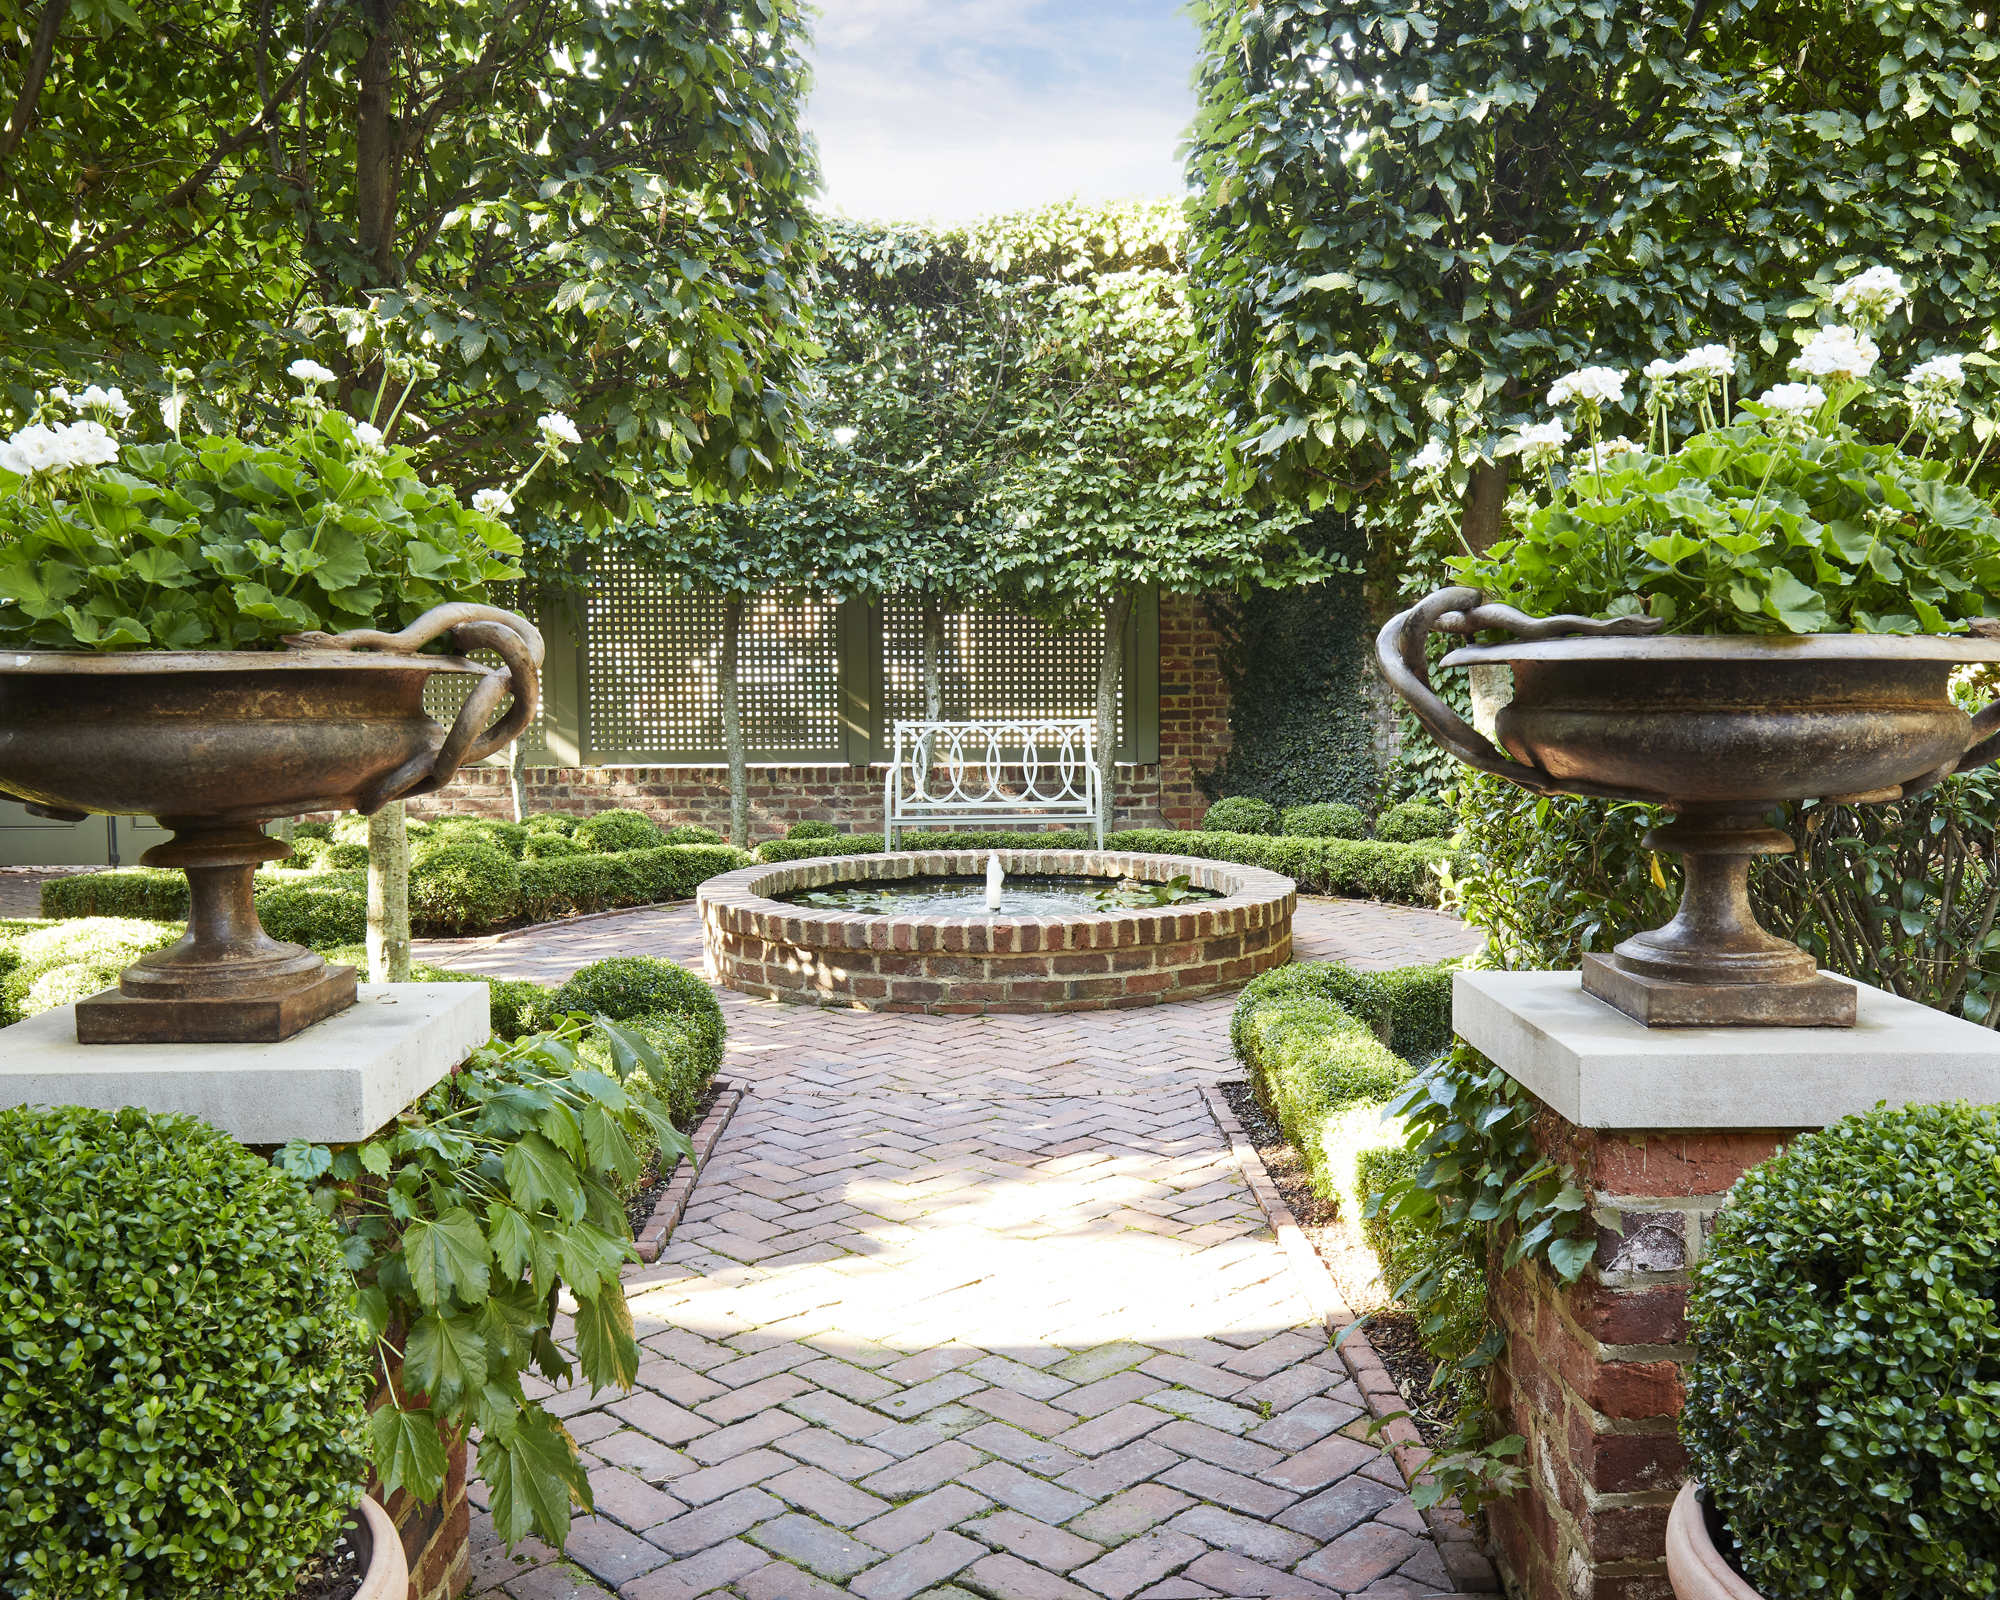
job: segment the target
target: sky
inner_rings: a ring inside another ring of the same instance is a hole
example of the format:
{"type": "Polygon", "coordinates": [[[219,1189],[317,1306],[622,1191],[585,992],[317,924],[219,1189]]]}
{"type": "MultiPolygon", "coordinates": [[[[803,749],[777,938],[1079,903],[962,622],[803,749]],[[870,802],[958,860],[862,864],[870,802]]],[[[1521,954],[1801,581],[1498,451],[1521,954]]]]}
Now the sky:
{"type": "Polygon", "coordinates": [[[816,78],[806,116],[820,143],[826,206],[860,218],[953,220],[1040,205],[1075,194],[1087,199],[1182,193],[1181,169],[1174,151],[1194,109],[1189,83],[1197,37],[1178,0],[820,0],[812,53],[816,78]]]}

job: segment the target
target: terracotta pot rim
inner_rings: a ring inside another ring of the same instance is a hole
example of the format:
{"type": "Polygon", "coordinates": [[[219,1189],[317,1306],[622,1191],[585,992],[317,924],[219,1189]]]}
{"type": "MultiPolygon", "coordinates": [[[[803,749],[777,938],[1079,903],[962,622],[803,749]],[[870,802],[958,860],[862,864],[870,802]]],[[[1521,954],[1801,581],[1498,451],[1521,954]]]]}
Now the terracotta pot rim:
{"type": "Polygon", "coordinates": [[[434,672],[487,675],[491,670],[461,656],[421,653],[364,653],[330,650],[226,651],[142,651],[107,653],[80,651],[0,651],[0,675],[93,676],[153,676],[169,673],[225,673],[249,671],[408,670],[417,666],[434,672]]]}
{"type": "Polygon", "coordinates": [[[1666,1535],[1666,1557],[1670,1581],[1677,1600],[1767,1600],[1762,1594],[1737,1575],[1724,1560],[1709,1538],[1700,1500],[1700,1483],[1691,1479],[1684,1483],[1671,1508],[1666,1535]]]}
{"type": "Polygon", "coordinates": [[[1613,661],[1714,662],[1938,661],[1965,664],[2000,660],[2000,641],[1958,636],[1837,633],[1789,636],[1708,636],[1598,637],[1509,642],[1459,647],[1440,663],[1448,667],[1528,661],[1575,662],[1613,661]]]}
{"type": "Polygon", "coordinates": [[[353,1600],[405,1600],[409,1583],[407,1563],[400,1537],[383,1507],[371,1498],[364,1497],[358,1509],[358,1523],[368,1545],[368,1560],[353,1600]]]}

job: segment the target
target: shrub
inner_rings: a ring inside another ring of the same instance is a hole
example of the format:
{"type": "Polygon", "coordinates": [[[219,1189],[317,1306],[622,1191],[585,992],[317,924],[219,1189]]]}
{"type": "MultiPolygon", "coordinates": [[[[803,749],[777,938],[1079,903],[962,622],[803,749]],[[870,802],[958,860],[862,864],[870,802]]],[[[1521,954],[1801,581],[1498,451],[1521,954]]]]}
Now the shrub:
{"type": "Polygon", "coordinates": [[[331,841],[317,836],[294,837],[290,857],[267,864],[266,870],[293,871],[312,871],[318,869],[331,847],[331,841]]]}
{"type": "Polygon", "coordinates": [[[1275,871],[1294,878],[1305,892],[1366,897],[1417,905],[1436,905],[1443,883],[1439,869],[1448,863],[1458,873],[1467,867],[1467,855],[1442,840],[1407,845],[1365,840],[1317,839],[1249,834],[1177,833],[1167,830],[1127,830],[1107,835],[1107,850],[1179,855],[1236,862],[1275,871]]]}
{"type": "Polygon", "coordinates": [[[561,916],[687,897],[704,880],[752,863],[750,855],[724,846],[664,846],[655,849],[608,855],[586,855],[524,864],[520,869],[520,903],[524,914],[535,922],[561,916]]]}
{"type": "Polygon", "coordinates": [[[785,838],[790,841],[834,838],[838,836],[838,831],[833,824],[823,821],[807,820],[794,823],[788,828],[785,838]]]}
{"type": "Polygon", "coordinates": [[[529,833],[557,833],[566,837],[572,833],[581,819],[563,813],[537,813],[527,817],[522,825],[529,833]]]}
{"type": "Polygon", "coordinates": [[[719,1001],[706,981],[676,964],[649,956],[614,957],[585,967],[547,999],[547,1015],[559,1016],[574,1010],[638,1025],[669,1065],[672,1081],[654,1087],[673,1104],[677,1118],[690,1114],[721,1066],[726,1030],[719,1001]]]}
{"type": "Polygon", "coordinates": [[[523,845],[522,858],[526,861],[546,861],[585,853],[583,848],[565,834],[551,830],[528,831],[523,845]]]}
{"type": "MultiPolygon", "coordinates": [[[[705,1016],[688,1012],[650,1011],[625,1019],[624,1026],[645,1038],[660,1056],[665,1071],[662,1075],[641,1068],[642,1077],[653,1092],[667,1102],[677,1123],[686,1127],[715,1077],[721,1060],[723,1035],[719,1006],[713,1023],[705,1016]]],[[[588,1047],[586,1053],[594,1058],[605,1049],[600,1043],[588,1047]]]]}
{"type": "Polygon", "coordinates": [[[1247,796],[1230,796],[1218,801],[1210,807],[1198,830],[1205,833],[1237,833],[1257,835],[1276,834],[1279,830],[1280,818],[1277,809],[1266,801],[1247,796]]]}
{"type": "Polygon", "coordinates": [[[529,980],[506,979],[419,963],[412,966],[410,981],[426,983],[445,982],[485,982],[490,992],[490,1016],[493,1035],[503,1040],[514,1041],[536,1032],[547,1020],[550,990],[529,980]]]}
{"type": "Polygon", "coordinates": [[[136,867],[107,872],[71,875],[44,881],[40,893],[42,915],[49,919],[107,917],[145,918],[156,920],[185,920],[188,913],[188,885],[184,874],[177,870],[136,867]]]}
{"type": "Polygon", "coordinates": [[[332,824],[323,821],[309,820],[300,820],[293,824],[293,840],[296,845],[300,840],[312,839],[324,841],[330,841],[332,837],[332,824]]]}
{"type": "Polygon", "coordinates": [[[331,869],[340,870],[365,869],[369,862],[369,852],[366,842],[336,841],[331,843],[318,853],[318,862],[331,869]]]}
{"type": "Polygon", "coordinates": [[[413,922],[432,928],[458,931],[487,928],[515,916],[521,900],[522,868],[513,859],[491,846],[467,841],[433,845],[414,855],[409,878],[409,902],[413,922]]]}
{"type": "Polygon", "coordinates": [[[1378,818],[1375,831],[1377,838],[1386,842],[1405,843],[1449,837],[1456,830],[1456,818],[1448,809],[1440,805],[1420,800],[1408,800],[1387,808],[1378,818]]]}
{"type": "MultiPolygon", "coordinates": [[[[1368,830],[1365,816],[1357,807],[1341,802],[1321,802],[1290,807],[1283,812],[1277,832],[1290,836],[1302,837],[1358,839],[1366,837],[1368,830]]],[[[1209,816],[1215,815],[1212,807],[1209,816]]]]}
{"type": "Polygon", "coordinates": [[[683,824],[664,831],[661,836],[661,842],[671,845],[696,846],[715,846],[724,842],[721,834],[713,829],[699,825],[683,824]]]}
{"type": "Polygon", "coordinates": [[[260,921],[271,938],[299,943],[317,950],[365,938],[367,908],[365,872],[351,871],[290,876],[290,881],[259,874],[255,903],[260,921]]]}
{"type": "Polygon", "coordinates": [[[1252,1081],[1301,1157],[1315,1192],[1328,1200],[1353,1193],[1352,1174],[1345,1170],[1363,1139],[1380,1136],[1380,1109],[1411,1078],[1411,1066],[1386,1048],[1364,1022],[1324,996],[1299,992],[1252,995],[1246,992],[1232,1020],[1232,1033],[1252,1081]]]}
{"type": "Polygon", "coordinates": [[[8,1262],[8,1295],[0,1304],[0,1411],[9,1426],[0,1472],[0,1591],[11,1596],[206,1597],[277,1600],[292,1593],[299,1563],[329,1546],[356,1499],[368,1463],[362,1445],[374,1361],[349,1305],[354,1285],[332,1228],[298,1183],[194,1118],[66,1107],[0,1110],[0,1248],[8,1262]]]}
{"type": "Polygon", "coordinates": [[[114,986],[119,973],[141,955],[175,944],[185,930],[179,923],[107,917],[69,920],[17,935],[10,940],[11,965],[0,985],[0,1020],[9,1024],[114,986]]]}
{"type": "Polygon", "coordinates": [[[663,842],[660,829],[650,816],[631,810],[612,810],[595,815],[575,828],[573,838],[588,851],[605,854],[658,848],[663,842]]]}
{"type": "Polygon", "coordinates": [[[529,833],[524,826],[491,818],[450,816],[438,819],[433,825],[428,837],[433,842],[468,842],[479,843],[519,860],[529,833]]]}
{"type": "MultiPolygon", "coordinates": [[[[1354,1200],[1363,1238],[1377,1259],[1386,1289],[1393,1295],[1402,1286],[1429,1274],[1436,1286],[1426,1298],[1419,1334],[1427,1350],[1438,1360],[1456,1365],[1481,1346],[1489,1331],[1486,1278],[1479,1257],[1465,1240],[1376,1203],[1397,1183],[1413,1178],[1423,1163],[1416,1153],[1401,1144],[1363,1149],[1354,1157],[1354,1200]]],[[[1464,1399],[1476,1397],[1477,1372],[1459,1369],[1451,1381],[1464,1399]]]]}
{"type": "Polygon", "coordinates": [[[1993,1381],[1993,1352],[2000,1343],[1993,1264],[2000,1255],[2000,1112],[1957,1103],[1854,1115],[1794,1143],[1740,1180],[1721,1216],[1689,1301],[1695,1343],[1680,1426],[1697,1474],[1736,1541],[1745,1576],[1764,1594],[1929,1599],[2000,1593],[2000,1385],[1993,1381]]]}
{"type": "Polygon", "coordinates": [[[1247,1059],[1243,1025],[1260,1005],[1301,995],[1326,1000],[1368,1023],[1382,1042],[1411,1063],[1422,1063],[1452,1042],[1451,1012],[1452,974],[1459,964],[1450,962],[1370,972],[1334,963],[1292,963],[1260,975],[1246,985],[1231,1016],[1231,1043],[1239,1059],[1247,1059]]]}

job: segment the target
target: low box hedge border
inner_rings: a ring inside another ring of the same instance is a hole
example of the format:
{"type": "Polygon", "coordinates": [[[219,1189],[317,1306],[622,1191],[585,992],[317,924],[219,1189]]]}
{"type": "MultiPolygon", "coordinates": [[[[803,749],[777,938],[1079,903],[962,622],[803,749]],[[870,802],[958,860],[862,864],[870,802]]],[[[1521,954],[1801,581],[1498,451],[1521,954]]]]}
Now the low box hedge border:
{"type": "MultiPolygon", "coordinates": [[[[1448,864],[1454,876],[1470,870],[1469,859],[1446,839],[1429,839],[1407,844],[1333,837],[1187,832],[1164,829],[1132,829],[1107,834],[1106,851],[1189,856],[1264,868],[1294,878],[1303,892],[1427,906],[1437,905],[1443,881],[1439,869],[1448,864]]],[[[905,850],[1014,850],[1095,848],[1093,838],[1077,829],[1035,832],[973,831],[905,834],[905,850]]],[[[884,845],[881,834],[860,833],[831,838],[801,838],[766,842],[755,852],[758,863],[776,863],[840,855],[881,853],[884,845]]]]}

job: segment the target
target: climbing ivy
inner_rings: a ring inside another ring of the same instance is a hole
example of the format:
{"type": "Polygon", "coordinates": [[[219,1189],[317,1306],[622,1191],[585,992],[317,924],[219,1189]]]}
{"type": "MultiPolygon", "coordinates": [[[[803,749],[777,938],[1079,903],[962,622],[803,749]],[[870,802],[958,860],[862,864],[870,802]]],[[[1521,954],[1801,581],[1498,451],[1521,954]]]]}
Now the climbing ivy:
{"type": "Polygon", "coordinates": [[[1317,584],[1285,589],[1255,589],[1240,597],[1211,596],[1206,609],[1224,643],[1217,662],[1230,695],[1231,748],[1213,770],[1195,779],[1210,800],[1244,794],[1280,807],[1339,800],[1374,811],[1379,787],[1374,720],[1362,690],[1373,634],[1360,566],[1366,554],[1366,536],[1347,518],[1324,512],[1307,533],[1323,554],[1351,569],[1317,584]]]}

